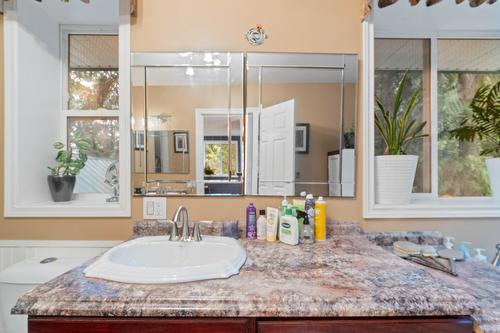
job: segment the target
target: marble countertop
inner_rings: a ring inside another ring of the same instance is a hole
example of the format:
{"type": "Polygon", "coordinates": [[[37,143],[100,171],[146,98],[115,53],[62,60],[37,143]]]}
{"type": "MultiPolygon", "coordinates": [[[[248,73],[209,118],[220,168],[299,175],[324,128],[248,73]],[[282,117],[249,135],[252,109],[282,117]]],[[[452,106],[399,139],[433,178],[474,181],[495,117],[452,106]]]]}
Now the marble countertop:
{"type": "MultiPolygon", "coordinates": [[[[472,316],[475,320],[474,327],[474,332],[479,333],[500,333],[500,268],[496,268],[488,263],[475,262],[469,260],[456,263],[457,269],[459,276],[455,277],[445,273],[432,269],[426,269],[429,273],[448,285],[450,288],[462,290],[473,296],[476,300],[480,307],[480,312],[472,316]]],[[[379,245],[385,247],[387,251],[392,251],[392,245],[395,241],[402,240],[410,241],[421,244],[436,245],[442,245],[442,236],[437,232],[382,232],[366,233],[367,238],[379,245]]],[[[422,266],[411,263],[418,267],[422,266]]]]}
{"type": "Polygon", "coordinates": [[[248,260],[239,274],[228,279],[175,284],[152,285],[126,284],[84,277],[83,271],[87,263],[35,289],[21,297],[12,313],[39,316],[102,316],[125,317],[358,317],[472,315],[479,313],[478,301],[462,288],[445,280],[423,268],[402,260],[373,243],[362,233],[357,225],[352,223],[340,223],[330,228],[334,235],[326,241],[292,247],[278,242],[270,242],[241,240],[248,253],[248,260]]]}

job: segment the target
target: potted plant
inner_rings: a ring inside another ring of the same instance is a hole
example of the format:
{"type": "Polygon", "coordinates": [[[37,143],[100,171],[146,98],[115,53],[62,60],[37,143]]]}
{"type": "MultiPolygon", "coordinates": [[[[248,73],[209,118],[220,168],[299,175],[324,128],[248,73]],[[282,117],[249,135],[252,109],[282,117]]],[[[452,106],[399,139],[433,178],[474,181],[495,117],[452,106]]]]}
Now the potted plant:
{"type": "Polygon", "coordinates": [[[403,104],[403,92],[405,88],[407,80],[407,73],[405,73],[398,84],[392,104],[390,108],[386,108],[378,97],[375,97],[377,106],[375,114],[375,124],[385,144],[384,155],[375,157],[375,186],[376,202],[380,204],[407,204],[409,203],[416,171],[418,159],[417,155],[406,155],[405,153],[409,144],[428,135],[421,134],[427,122],[418,122],[412,115],[415,108],[419,101],[420,95],[419,91],[415,90],[407,102],[403,104]]]}
{"type": "Polygon", "coordinates": [[[53,201],[58,202],[70,201],[71,200],[76,180],[76,176],[85,165],[87,158],[87,152],[90,147],[91,143],[88,139],[83,139],[77,134],[66,150],[64,143],[58,142],[54,143],[53,147],[58,150],[55,160],[58,163],[52,167],[48,167],[51,173],[47,178],[49,187],[53,201]]]}
{"type": "Polygon", "coordinates": [[[472,112],[462,121],[459,127],[451,131],[452,136],[462,141],[474,141],[476,138],[481,140],[481,148],[480,155],[491,157],[486,162],[493,196],[500,201],[500,81],[494,84],[486,84],[481,86],[476,92],[471,102],[470,107],[472,112]]]}

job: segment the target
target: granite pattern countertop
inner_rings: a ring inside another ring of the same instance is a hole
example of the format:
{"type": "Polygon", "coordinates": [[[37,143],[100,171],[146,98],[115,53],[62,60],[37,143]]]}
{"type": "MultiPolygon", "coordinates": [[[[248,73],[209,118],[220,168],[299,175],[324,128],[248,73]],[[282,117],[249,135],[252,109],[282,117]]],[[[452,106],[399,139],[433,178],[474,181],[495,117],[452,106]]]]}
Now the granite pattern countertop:
{"type": "MultiPolygon", "coordinates": [[[[479,313],[472,315],[475,320],[474,327],[474,332],[479,333],[500,333],[500,269],[486,263],[470,261],[456,262],[457,270],[459,276],[455,277],[439,271],[431,269],[426,269],[429,273],[449,285],[449,288],[463,290],[475,298],[481,309],[479,313]]],[[[424,232],[380,232],[366,233],[367,238],[380,246],[385,247],[387,251],[392,251],[392,245],[395,241],[404,240],[411,241],[419,244],[438,245],[442,245],[442,238],[439,232],[426,231],[424,232]]],[[[417,267],[422,267],[416,264],[417,267]]]]}
{"type": "Polygon", "coordinates": [[[442,278],[395,256],[368,240],[355,223],[338,223],[330,228],[334,235],[327,241],[293,247],[277,242],[270,242],[241,240],[248,253],[248,260],[239,274],[228,279],[203,281],[179,284],[157,285],[125,284],[84,277],[83,271],[87,263],[37,288],[21,297],[12,313],[41,316],[186,317],[359,317],[469,315],[477,314],[479,310],[477,300],[455,285],[444,282],[442,278]]]}

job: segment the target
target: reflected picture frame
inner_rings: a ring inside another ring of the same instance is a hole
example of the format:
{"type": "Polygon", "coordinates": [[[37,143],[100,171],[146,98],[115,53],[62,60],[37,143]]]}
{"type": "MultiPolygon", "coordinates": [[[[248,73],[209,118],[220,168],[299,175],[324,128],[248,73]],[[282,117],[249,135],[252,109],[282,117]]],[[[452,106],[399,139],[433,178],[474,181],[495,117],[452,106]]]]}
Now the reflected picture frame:
{"type": "Polygon", "coordinates": [[[179,131],[173,133],[174,141],[174,153],[181,153],[185,154],[189,153],[189,143],[188,132],[186,131],[179,131]]]}
{"type": "Polygon", "coordinates": [[[308,123],[297,123],[295,127],[295,152],[299,154],[308,154],[309,152],[309,136],[310,124],[308,123]]]}

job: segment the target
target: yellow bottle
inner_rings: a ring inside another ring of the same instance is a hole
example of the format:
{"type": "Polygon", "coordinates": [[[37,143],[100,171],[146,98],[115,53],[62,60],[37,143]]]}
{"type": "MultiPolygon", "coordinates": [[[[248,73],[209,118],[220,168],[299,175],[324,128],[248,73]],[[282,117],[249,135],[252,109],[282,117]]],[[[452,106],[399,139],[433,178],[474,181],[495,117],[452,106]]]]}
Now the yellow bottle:
{"type": "Polygon", "coordinates": [[[320,196],[316,202],[315,205],[315,240],[318,241],[322,241],[326,240],[326,203],[323,198],[323,197],[320,196]]]}

